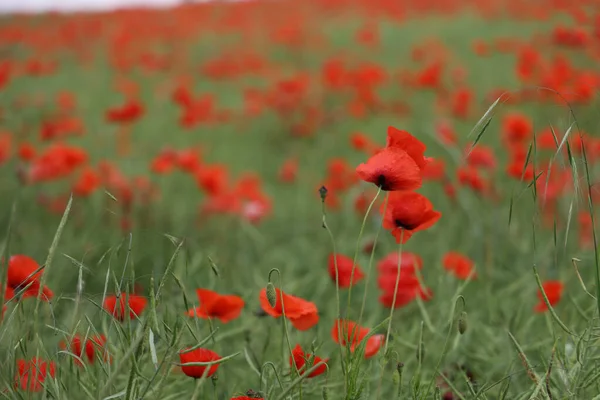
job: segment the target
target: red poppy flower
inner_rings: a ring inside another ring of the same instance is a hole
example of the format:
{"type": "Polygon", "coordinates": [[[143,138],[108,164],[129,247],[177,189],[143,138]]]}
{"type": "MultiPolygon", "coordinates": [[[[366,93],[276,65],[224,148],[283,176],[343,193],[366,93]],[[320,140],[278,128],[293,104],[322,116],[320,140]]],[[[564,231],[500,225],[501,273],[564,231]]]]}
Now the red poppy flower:
{"type": "Polygon", "coordinates": [[[378,145],[374,143],[369,137],[362,133],[357,132],[351,135],[350,139],[352,147],[357,150],[362,151],[368,154],[373,154],[381,150],[378,145]]]}
{"type": "Polygon", "coordinates": [[[372,183],[384,190],[388,191],[407,190],[414,190],[419,188],[422,183],[422,178],[421,173],[428,160],[424,158],[425,145],[408,133],[389,126],[386,148],[375,154],[364,164],[360,164],[356,169],[357,173],[362,180],[372,183]]]}
{"type": "MultiPolygon", "coordinates": [[[[399,191],[390,193],[387,206],[383,220],[383,227],[391,231],[392,235],[396,238],[398,244],[401,240],[404,244],[415,232],[427,229],[435,224],[441,216],[441,213],[433,210],[433,206],[429,200],[424,196],[415,192],[403,192],[399,191]]],[[[385,206],[381,205],[381,212],[383,212],[385,206]]]]}
{"type": "Polygon", "coordinates": [[[263,400],[265,399],[261,396],[257,395],[253,396],[239,396],[233,397],[229,400],[263,400]]]}
{"type": "MultiPolygon", "coordinates": [[[[523,149],[519,148],[515,148],[511,150],[511,158],[509,163],[506,168],[507,175],[515,179],[522,180],[528,182],[533,180],[534,176],[533,159],[527,160],[527,151],[523,149]],[[527,162],[527,165],[524,164],[527,162]]],[[[545,183],[545,178],[541,180],[545,183]]]]}
{"type": "Polygon", "coordinates": [[[339,282],[339,286],[343,288],[351,286],[351,277],[352,279],[352,286],[364,278],[364,274],[359,265],[354,265],[354,276],[352,278],[353,259],[350,258],[344,255],[338,254],[336,255],[332,254],[329,256],[328,267],[328,271],[331,278],[334,283],[336,282],[336,260],[337,262],[337,277],[339,282]]]}
{"type": "Polygon", "coordinates": [[[307,370],[318,364],[320,364],[317,368],[308,375],[308,378],[316,377],[326,372],[327,368],[326,364],[329,359],[322,359],[315,355],[313,359],[313,354],[305,353],[298,343],[294,349],[293,348],[292,355],[289,359],[290,366],[296,365],[295,366],[302,375],[307,370]],[[311,364],[307,366],[307,362],[311,361],[312,360],[311,364]]]}
{"type": "MultiPolygon", "coordinates": [[[[218,354],[210,350],[202,348],[197,348],[188,352],[187,349],[180,351],[179,355],[181,364],[201,362],[207,362],[216,361],[222,358],[218,354]]],[[[215,374],[220,364],[214,364],[209,366],[191,366],[181,365],[182,372],[187,376],[195,378],[210,377],[215,374]]]]}
{"type": "Polygon", "coordinates": [[[458,180],[461,185],[468,186],[476,192],[483,193],[488,190],[489,186],[488,182],[483,178],[480,172],[477,168],[470,166],[463,167],[459,167],[457,170],[457,174],[458,180]]]}
{"type": "Polygon", "coordinates": [[[436,126],[436,135],[444,144],[449,145],[455,145],[458,141],[457,136],[450,122],[446,121],[440,121],[436,126]]]}
{"type": "MultiPolygon", "coordinates": [[[[22,295],[24,298],[37,296],[40,286],[40,281],[43,270],[38,270],[40,267],[36,261],[29,257],[24,255],[13,255],[9,260],[7,279],[7,286],[18,292],[22,289],[28,286],[27,290],[22,295]]],[[[45,286],[42,289],[42,300],[47,301],[53,297],[53,292],[45,286]]]]}
{"type": "Polygon", "coordinates": [[[319,319],[318,310],[315,304],[301,298],[289,295],[276,288],[276,303],[275,307],[271,307],[267,298],[266,289],[263,288],[260,293],[260,301],[261,307],[265,312],[273,317],[278,318],[282,316],[285,310],[285,316],[297,330],[307,330],[316,325],[319,319]],[[283,305],[282,303],[283,296],[283,305]]]}
{"type": "MultiPolygon", "coordinates": [[[[84,351],[86,356],[89,363],[94,363],[95,358],[97,350],[104,351],[104,347],[106,343],[106,337],[103,335],[93,336],[88,338],[85,342],[84,346],[82,346],[82,337],[79,335],[75,335],[69,344],[63,342],[59,343],[61,348],[69,351],[77,356],[83,360],[84,351]]],[[[75,362],[77,365],[81,365],[81,362],[75,358],[75,362]]]]}
{"type": "Polygon", "coordinates": [[[470,145],[465,149],[465,153],[468,165],[474,167],[478,167],[492,169],[496,167],[497,163],[496,158],[494,154],[494,150],[490,147],[481,144],[477,144],[477,146],[473,147],[470,145]]]}
{"type": "MultiPolygon", "coordinates": [[[[542,285],[544,291],[549,302],[551,306],[554,306],[560,301],[564,287],[563,283],[560,281],[545,281],[542,285]]],[[[538,290],[537,296],[539,301],[538,302],[534,309],[535,312],[540,313],[544,312],[548,310],[548,308],[544,300],[542,292],[538,290]]]]}
{"type": "Polygon", "coordinates": [[[48,376],[55,378],[56,366],[54,361],[47,362],[35,357],[28,361],[22,360],[17,360],[17,374],[15,378],[15,387],[25,391],[34,392],[38,392],[42,390],[44,382],[48,376]]]}
{"type": "Polygon", "coordinates": [[[285,161],[281,167],[278,175],[281,182],[289,183],[293,183],[296,179],[298,168],[298,161],[294,158],[290,158],[285,161]]]}
{"type": "Polygon", "coordinates": [[[200,306],[188,311],[188,316],[192,317],[195,316],[202,318],[218,318],[221,322],[226,323],[234,319],[238,318],[244,306],[244,302],[241,297],[233,295],[221,295],[213,291],[206,289],[197,289],[196,292],[200,302],[200,306]]]}
{"type": "Polygon", "coordinates": [[[416,269],[421,269],[423,264],[421,257],[417,254],[406,252],[402,254],[400,270],[400,275],[397,288],[395,286],[398,275],[398,266],[399,256],[397,252],[392,252],[378,263],[378,286],[382,292],[379,301],[385,307],[392,308],[390,307],[398,308],[407,305],[417,297],[426,300],[432,299],[433,294],[430,289],[422,287],[420,282],[416,274],[416,269]],[[394,292],[396,292],[396,297],[394,303],[394,292]]]}
{"type": "Polygon", "coordinates": [[[186,172],[192,173],[198,170],[201,166],[202,159],[201,154],[197,149],[186,149],[178,152],[175,157],[176,165],[182,170],[186,172]]]}
{"type": "Polygon", "coordinates": [[[99,187],[101,183],[101,179],[97,172],[93,168],[89,167],[85,167],[78,178],[73,187],[73,193],[79,196],[85,197],[89,196],[99,187]]]}
{"type": "Polygon", "coordinates": [[[18,151],[18,155],[21,160],[26,162],[29,161],[33,160],[36,156],[37,153],[35,148],[31,143],[27,142],[23,142],[19,147],[18,151]]]}
{"type": "Polygon", "coordinates": [[[133,99],[129,99],[127,102],[120,106],[113,108],[109,109],[106,113],[106,119],[110,122],[123,123],[127,123],[132,122],[138,119],[142,116],[144,112],[144,108],[142,104],[137,100],[133,99]]]}
{"type": "Polygon", "coordinates": [[[196,180],[199,187],[211,195],[216,195],[222,192],[228,186],[228,170],[226,166],[218,164],[206,165],[201,167],[196,173],[196,180]]]}
{"type": "Polygon", "coordinates": [[[241,396],[232,397],[230,400],[264,400],[263,396],[258,392],[253,391],[255,390],[248,390],[245,395],[241,396]]]}
{"type": "Polygon", "coordinates": [[[402,150],[385,148],[371,157],[366,164],[361,164],[357,167],[356,172],[362,180],[372,183],[386,191],[405,190],[414,190],[419,188],[422,183],[422,177],[418,166],[410,156],[402,150]]]}
{"type": "Polygon", "coordinates": [[[553,133],[551,128],[547,128],[540,133],[536,135],[536,139],[537,143],[536,143],[539,149],[555,151],[562,139],[557,131],[553,133]]]}
{"type": "MultiPolygon", "coordinates": [[[[361,326],[352,321],[347,320],[343,321],[338,319],[334,323],[331,333],[333,340],[337,343],[343,346],[350,345],[351,352],[354,352],[364,338],[370,333],[370,329],[361,326]]],[[[375,355],[382,346],[385,340],[385,336],[382,334],[376,334],[378,335],[373,335],[367,339],[364,356],[367,359],[375,355]]]]}
{"type": "MultiPolygon", "coordinates": [[[[457,252],[453,251],[449,251],[444,255],[443,260],[443,265],[446,270],[450,272],[454,273],[454,275],[461,279],[467,279],[474,269],[474,262],[466,256],[457,252]]],[[[473,278],[475,278],[477,274],[473,273],[473,278]]]]}
{"type": "Polygon", "coordinates": [[[432,159],[426,166],[423,170],[423,179],[430,180],[442,180],[445,176],[445,162],[441,159],[432,159]]]}
{"type": "Polygon", "coordinates": [[[129,310],[129,318],[133,319],[141,315],[147,304],[147,299],[144,297],[132,294],[123,293],[118,296],[114,295],[107,296],[103,305],[104,309],[113,315],[114,317],[120,321],[124,321],[126,313],[126,303],[129,310]],[[119,304],[117,306],[117,300],[119,304]]]}
{"type": "Polygon", "coordinates": [[[532,123],[529,118],[521,114],[516,113],[505,116],[503,123],[503,135],[505,139],[508,143],[521,142],[525,141],[531,136],[533,129],[532,123]]]}
{"type": "Polygon", "coordinates": [[[345,190],[353,186],[358,179],[357,173],[349,164],[345,159],[335,158],[329,161],[327,166],[328,178],[326,188],[334,190],[345,190]]]}

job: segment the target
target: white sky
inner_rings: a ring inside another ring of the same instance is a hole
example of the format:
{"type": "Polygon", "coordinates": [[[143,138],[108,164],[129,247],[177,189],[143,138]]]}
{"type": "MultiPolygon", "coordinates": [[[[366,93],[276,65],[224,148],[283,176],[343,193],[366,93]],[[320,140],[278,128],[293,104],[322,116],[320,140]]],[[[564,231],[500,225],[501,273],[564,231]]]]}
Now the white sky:
{"type": "Polygon", "coordinates": [[[164,7],[171,6],[182,2],[182,0],[0,0],[0,13],[15,12],[30,12],[53,11],[67,11],[90,10],[108,10],[121,7],[136,6],[141,6],[164,7]]]}

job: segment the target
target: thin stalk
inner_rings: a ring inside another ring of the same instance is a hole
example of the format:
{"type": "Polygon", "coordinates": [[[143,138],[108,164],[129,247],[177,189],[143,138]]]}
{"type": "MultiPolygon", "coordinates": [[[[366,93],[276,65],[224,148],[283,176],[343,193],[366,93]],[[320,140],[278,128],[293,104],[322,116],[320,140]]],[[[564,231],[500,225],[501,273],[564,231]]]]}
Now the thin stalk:
{"type": "Polygon", "coordinates": [[[385,342],[384,355],[387,351],[389,343],[389,337],[391,329],[393,314],[395,309],[395,305],[397,297],[398,287],[400,280],[401,273],[402,255],[404,230],[402,230],[400,236],[400,241],[398,251],[398,266],[396,279],[395,284],[393,297],[388,324],[385,342]]]}
{"type": "Polygon", "coordinates": [[[349,313],[351,296],[354,276],[355,271],[360,247],[360,243],[364,230],[365,225],[371,210],[374,204],[382,190],[380,186],[377,192],[373,199],[369,205],[366,212],[362,222],[357,241],[355,251],[351,273],[350,280],[350,284],[348,292],[346,311],[346,319],[349,313]]]}
{"type": "MultiPolygon", "coordinates": [[[[323,198],[322,205],[322,226],[328,233],[332,244],[334,257],[335,279],[336,292],[337,320],[341,320],[341,311],[339,278],[339,274],[337,258],[337,249],[335,241],[333,234],[328,225],[326,221],[325,204],[323,198]]],[[[344,365],[343,348],[341,340],[339,344],[340,355],[340,359],[342,363],[342,370],[345,371],[344,365]]],[[[338,337],[342,338],[340,325],[338,322],[338,337]]]]}
{"type": "MultiPolygon", "coordinates": [[[[370,280],[376,247],[378,241],[379,235],[381,231],[383,226],[383,222],[379,225],[374,241],[373,246],[370,257],[369,262],[367,274],[365,281],[365,289],[361,306],[361,308],[358,320],[358,325],[361,325],[362,319],[367,298],[368,289],[370,280]]],[[[388,206],[389,196],[386,196],[384,204],[383,213],[382,215],[385,215],[388,206]]]]}

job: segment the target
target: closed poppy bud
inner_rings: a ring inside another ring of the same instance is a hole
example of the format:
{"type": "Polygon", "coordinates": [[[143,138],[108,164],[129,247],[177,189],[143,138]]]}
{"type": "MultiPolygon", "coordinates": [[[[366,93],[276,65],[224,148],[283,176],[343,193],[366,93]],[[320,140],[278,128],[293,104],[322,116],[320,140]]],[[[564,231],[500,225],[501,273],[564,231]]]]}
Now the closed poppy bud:
{"type": "Polygon", "coordinates": [[[402,398],[402,375],[403,371],[404,363],[400,362],[398,362],[396,366],[396,370],[394,373],[393,378],[393,382],[397,387],[397,394],[398,398],[402,398]]]}
{"type": "Polygon", "coordinates": [[[319,189],[319,193],[322,201],[325,201],[328,191],[328,190],[325,186],[321,186],[319,189]]]}
{"type": "Polygon", "coordinates": [[[323,400],[328,400],[329,396],[328,398],[328,390],[326,386],[324,388],[323,386],[322,392],[322,396],[323,400]]]}
{"type": "Polygon", "coordinates": [[[458,322],[458,330],[461,335],[465,333],[467,329],[467,313],[464,311],[463,311],[460,316],[458,322]]]}
{"type": "Polygon", "coordinates": [[[275,308],[275,307],[277,303],[277,298],[276,291],[274,286],[270,281],[267,285],[266,292],[267,299],[271,307],[275,308]]]}

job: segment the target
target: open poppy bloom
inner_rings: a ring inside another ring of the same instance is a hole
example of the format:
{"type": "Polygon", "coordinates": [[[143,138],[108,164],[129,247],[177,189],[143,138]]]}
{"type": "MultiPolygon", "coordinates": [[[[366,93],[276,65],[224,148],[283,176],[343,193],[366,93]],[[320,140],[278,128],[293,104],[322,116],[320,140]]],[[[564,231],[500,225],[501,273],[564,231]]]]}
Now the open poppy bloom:
{"type": "MultiPolygon", "coordinates": [[[[23,255],[14,255],[10,257],[9,261],[7,277],[7,287],[10,287],[16,293],[27,287],[25,291],[22,295],[24,298],[37,296],[40,288],[40,281],[43,271],[35,260],[30,257],[23,255]]],[[[45,286],[42,289],[41,299],[47,301],[53,297],[53,292],[45,286]]]]}
{"type": "MultiPolygon", "coordinates": [[[[433,206],[429,200],[424,196],[415,192],[399,192],[390,192],[387,206],[383,220],[383,227],[391,231],[392,235],[396,238],[396,243],[405,243],[415,232],[427,229],[435,224],[441,216],[441,213],[433,210],[433,206]]],[[[381,212],[383,212],[385,206],[381,205],[381,212]]]]}
{"type": "MultiPolygon", "coordinates": [[[[79,335],[75,335],[69,344],[62,342],[60,343],[60,347],[71,352],[83,360],[83,356],[84,352],[90,364],[94,364],[96,353],[98,351],[104,352],[106,341],[105,335],[100,335],[88,337],[83,346],[81,341],[85,339],[79,335]]],[[[81,361],[75,359],[76,365],[81,365],[81,361]]]]}
{"type": "Polygon", "coordinates": [[[179,352],[182,372],[187,376],[195,378],[210,377],[215,374],[219,366],[219,363],[205,366],[185,366],[186,363],[210,362],[219,360],[221,357],[216,353],[210,350],[202,348],[197,348],[190,351],[186,349],[179,352]]]}
{"type": "Polygon", "coordinates": [[[278,318],[285,314],[285,316],[297,330],[307,330],[316,325],[319,319],[318,310],[315,304],[306,300],[287,294],[276,288],[276,302],[275,307],[271,307],[267,298],[266,292],[266,288],[263,288],[260,293],[260,303],[263,310],[272,317],[278,318]]]}
{"type": "MultiPolygon", "coordinates": [[[[545,281],[542,285],[544,291],[549,302],[552,307],[559,302],[561,298],[564,287],[563,283],[560,281],[545,281]]],[[[538,290],[537,296],[539,301],[538,302],[534,309],[535,312],[540,313],[544,312],[548,310],[548,308],[544,300],[542,292],[538,290]]]]}
{"type": "Polygon", "coordinates": [[[49,376],[54,378],[56,370],[56,364],[52,361],[48,362],[34,357],[29,361],[21,360],[23,359],[17,360],[17,375],[15,378],[15,387],[25,391],[34,392],[38,392],[42,390],[45,379],[49,376]]]}
{"type": "Polygon", "coordinates": [[[144,297],[123,292],[119,296],[115,295],[107,296],[103,305],[104,309],[110,313],[119,321],[124,321],[126,313],[126,307],[129,311],[129,318],[133,319],[141,315],[147,303],[147,299],[144,297]]]}
{"type": "Polygon", "coordinates": [[[468,278],[473,271],[472,279],[476,277],[476,273],[474,271],[474,262],[466,256],[460,253],[453,251],[449,251],[444,255],[443,260],[443,265],[446,270],[453,273],[457,277],[464,280],[468,278]]]}
{"type": "Polygon", "coordinates": [[[319,364],[317,368],[308,375],[308,379],[325,373],[327,368],[326,363],[328,359],[324,360],[317,356],[313,356],[312,354],[305,353],[298,343],[294,349],[293,348],[292,355],[289,359],[290,366],[294,366],[300,373],[300,374],[304,374],[306,371],[319,364]],[[313,361],[309,363],[309,361],[313,361]]]}
{"type": "Polygon", "coordinates": [[[364,274],[359,265],[354,265],[354,275],[352,278],[353,260],[345,255],[337,254],[332,254],[329,256],[328,267],[328,271],[331,278],[334,283],[336,282],[336,263],[337,265],[337,278],[340,287],[345,288],[355,284],[364,278],[364,274]]]}
{"type": "Polygon", "coordinates": [[[378,263],[378,286],[382,292],[379,300],[382,305],[389,308],[393,307],[396,308],[402,307],[408,304],[418,297],[424,300],[429,300],[433,295],[431,290],[422,286],[416,274],[416,269],[421,269],[423,264],[421,257],[415,253],[403,252],[400,264],[400,277],[398,281],[397,289],[394,288],[398,277],[398,268],[399,256],[397,252],[392,252],[378,263]],[[394,292],[396,292],[396,297],[394,302],[394,292]]]}
{"type": "Polygon", "coordinates": [[[409,133],[389,126],[386,147],[369,158],[366,163],[360,165],[356,168],[356,172],[362,180],[372,183],[386,191],[411,190],[418,189],[422,183],[422,171],[425,167],[428,161],[423,155],[426,148],[425,145],[409,133]]]}
{"type": "Polygon", "coordinates": [[[125,103],[116,107],[108,109],[106,112],[106,118],[109,122],[120,123],[128,123],[133,122],[140,118],[144,113],[144,108],[142,104],[138,101],[134,99],[130,99],[125,103]]]}
{"type": "Polygon", "coordinates": [[[221,322],[226,323],[234,319],[238,318],[245,304],[241,297],[233,295],[221,295],[213,291],[206,289],[197,289],[196,293],[200,302],[200,306],[188,311],[188,316],[192,317],[209,318],[218,318],[221,322]]]}
{"type": "MultiPolygon", "coordinates": [[[[370,329],[361,326],[352,321],[347,320],[343,321],[338,319],[334,323],[331,333],[332,337],[335,342],[344,346],[350,343],[350,351],[354,352],[364,338],[370,333],[370,329]]],[[[364,357],[367,359],[375,355],[379,351],[385,340],[385,336],[382,334],[379,334],[370,336],[367,340],[364,352],[364,357]]]]}
{"type": "Polygon", "coordinates": [[[533,125],[530,119],[527,116],[517,113],[505,115],[503,122],[503,135],[506,141],[510,143],[518,142],[522,142],[528,140],[531,135],[533,131],[533,125]]]}

